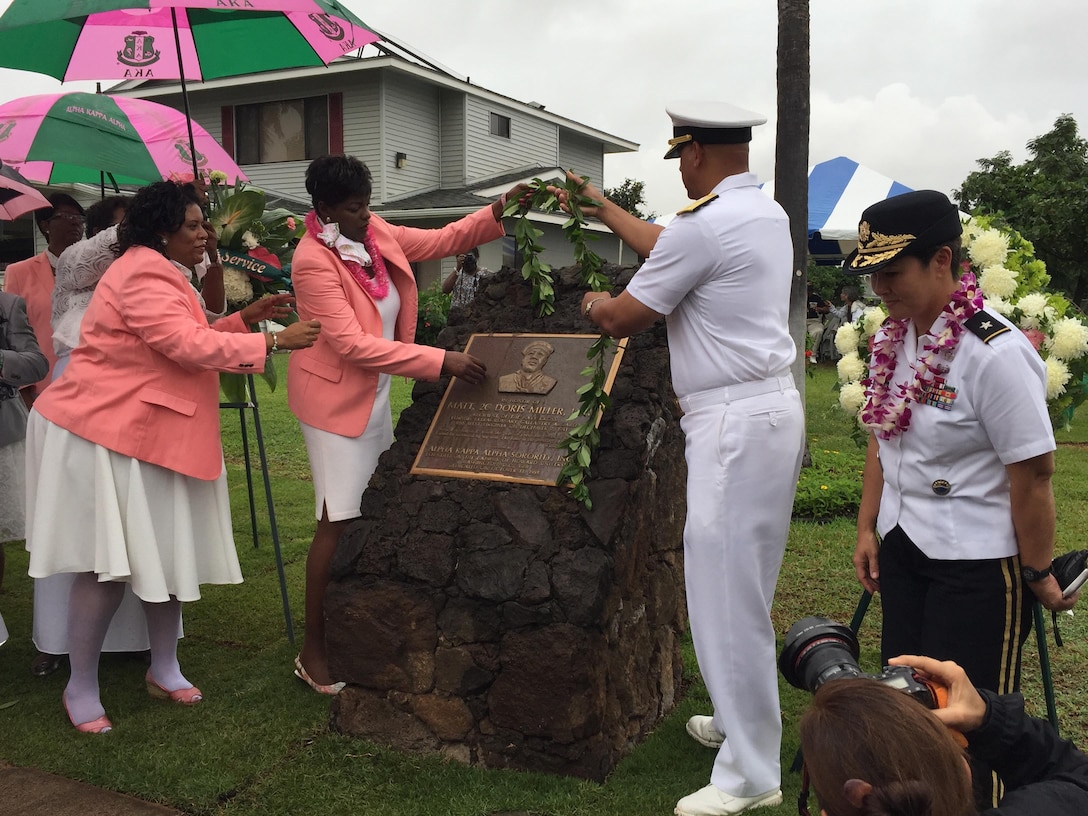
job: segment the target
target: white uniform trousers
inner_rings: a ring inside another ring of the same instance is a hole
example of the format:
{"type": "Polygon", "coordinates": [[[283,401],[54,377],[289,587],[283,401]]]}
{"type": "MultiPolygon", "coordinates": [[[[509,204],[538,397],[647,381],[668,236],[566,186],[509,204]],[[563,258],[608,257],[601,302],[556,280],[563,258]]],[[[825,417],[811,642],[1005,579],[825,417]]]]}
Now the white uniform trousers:
{"type": "Polygon", "coordinates": [[[778,693],[775,632],[769,614],[787,539],[803,446],[804,418],[800,398],[789,375],[695,394],[680,401],[685,413],[681,423],[686,436],[687,484],[687,516],[684,536],[687,601],[698,665],[714,707],[714,726],[727,737],[716,757],[710,782],[728,794],[747,798],[777,789],[781,785],[780,751],[782,727],[778,693]]]}

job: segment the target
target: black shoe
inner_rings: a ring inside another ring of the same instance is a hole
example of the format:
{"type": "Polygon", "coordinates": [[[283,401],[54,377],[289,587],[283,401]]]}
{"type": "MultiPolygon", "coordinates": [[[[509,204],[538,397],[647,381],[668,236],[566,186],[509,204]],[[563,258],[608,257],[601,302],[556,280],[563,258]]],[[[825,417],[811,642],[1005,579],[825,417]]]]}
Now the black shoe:
{"type": "Polygon", "coordinates": [[[33,676],[40,677],[45,677],[53,673],[58,670],[65,659],[67,655],[53,655],[45,653],[39,653],[32,663],[30,670],[33,676]]]}

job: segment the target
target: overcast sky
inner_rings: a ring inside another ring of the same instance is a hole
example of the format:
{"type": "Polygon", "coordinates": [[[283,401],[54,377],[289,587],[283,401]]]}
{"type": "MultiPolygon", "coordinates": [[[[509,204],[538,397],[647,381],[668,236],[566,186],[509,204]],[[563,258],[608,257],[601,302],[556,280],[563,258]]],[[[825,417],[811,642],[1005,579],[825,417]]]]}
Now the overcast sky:
{"type": "MultiPolygon", "coordinates": [[[[1059,114],[1070,113],[1088,129],[1088,67],[1088,1],[1069,0],[811,0],[812,111],[810,164],[844,155],[914,188],[954,189],[976,166],[974,161],[1008,149],[1018,161],[1026,157],[1025,142],[1050,130],[1059,114]]],[[[628,176],[645,182],[649,208],[664,214],[686,204],[675,162],[661,160],[672,130],[664,106],[673,99],[721,99],[767,114],[769,123],[755,131],[751,165],[762,181],[773,177],[777,27],[775,0],[395,0],[343,0],[363,20],[490,90],[521,100],[543,103],[549,110],[641,145],[639,153],[606,158],[604,186],[615,186],[628,176]]],[[[0,100],[58,89],[59,83],[47,77],[0,69],[0,100]]]]}

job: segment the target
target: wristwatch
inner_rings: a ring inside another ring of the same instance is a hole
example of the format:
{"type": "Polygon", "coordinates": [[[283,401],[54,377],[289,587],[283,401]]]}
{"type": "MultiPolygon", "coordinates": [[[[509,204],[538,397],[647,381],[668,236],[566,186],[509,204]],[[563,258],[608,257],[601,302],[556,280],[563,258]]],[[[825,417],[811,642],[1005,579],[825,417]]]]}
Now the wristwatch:
{"type": "Polygon", "coordinates": [[[1048,565],[1045,569],[1039,570],[1026,566],[1021,566],[1021,574],[1024,580],[1029,583],[1033,583],[1044,579],[1052,574],[1052,565],[1048,565]]]}

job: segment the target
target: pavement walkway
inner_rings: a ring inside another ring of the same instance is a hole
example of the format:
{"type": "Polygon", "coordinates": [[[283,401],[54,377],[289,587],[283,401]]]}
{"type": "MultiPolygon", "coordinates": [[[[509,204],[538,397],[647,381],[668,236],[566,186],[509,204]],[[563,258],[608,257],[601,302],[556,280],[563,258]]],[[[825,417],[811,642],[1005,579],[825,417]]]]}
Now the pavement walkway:
{"type": "Polygon", "coordinates": [[[0,812],[8,816],[180,816],[180,812],[169,808],[30,768],[18,768],[0,762],[0,812]]]}

